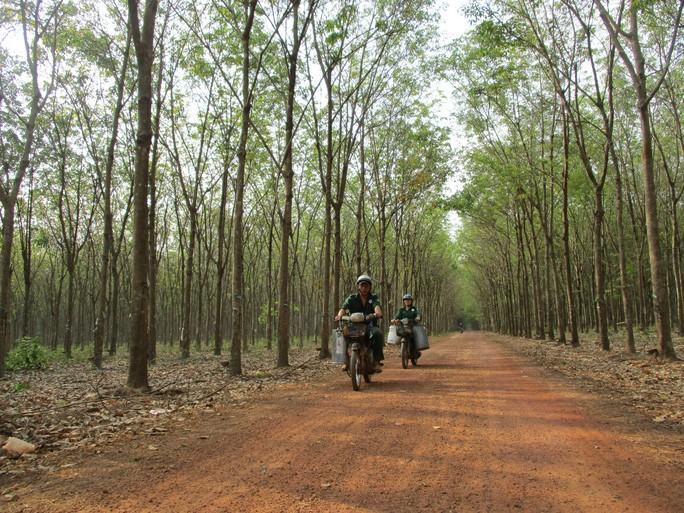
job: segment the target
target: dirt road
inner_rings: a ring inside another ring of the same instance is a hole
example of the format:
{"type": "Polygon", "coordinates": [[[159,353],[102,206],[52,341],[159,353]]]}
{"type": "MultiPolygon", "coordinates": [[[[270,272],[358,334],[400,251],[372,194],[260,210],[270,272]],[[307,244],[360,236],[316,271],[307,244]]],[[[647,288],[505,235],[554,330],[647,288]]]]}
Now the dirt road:
{"type": "Polygon", "coordinates": [[[16,490],[17,500],[7,504],[9,511],[38,512],[350,512],[400,513],[417,511],[466,513],[471,512],[626,512],[675,513],[684,511],[684,439],[683,434],[661,429],[620,409],[604,399],[578,392],[562,379],[548,373],[481,334],[465,333],[433,340],[416,369],[402,370],[397,356],[388,359],[384,372],[360,392],[353,392],[345,373],[305,387],[287,388],[251,406],[203,416],[165,437],[141,440],[126,448],[115,447],[33,485],[16,490]]]}

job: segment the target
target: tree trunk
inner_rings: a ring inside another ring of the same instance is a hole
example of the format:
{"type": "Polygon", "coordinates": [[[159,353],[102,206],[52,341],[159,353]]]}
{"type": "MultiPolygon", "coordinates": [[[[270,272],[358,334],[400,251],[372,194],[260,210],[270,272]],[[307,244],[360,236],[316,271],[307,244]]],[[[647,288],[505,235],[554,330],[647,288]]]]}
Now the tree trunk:
{"type": "Polygon", "coordinates": [[[676,295],[678,326],[678,332],[680,336],[684,336],[684,272],[682,268],[682,255],[679,224],[677,212],[678,204],[678,198],[672,197],[672,211],[671,215],[672,231],[671,241],[672,245],[673,270],[676,295]]]}
{"type": "Polygon", "coordinates": [[[360,174],[359,179],[360,183],[358,201],[356,212],[356,223],[355,252],[355,276],[362,274],[362,267],[361,263],[362,259],[362,229],[364,225],[365,201],[366,188],[365,171],[365,125],[362,124],[361,130],[360,151],[359,160],[360,158],[360,174]]]}
{"type": "MultiPolygon", "coordinates": [[[[324,239],[323,243],[322,274],[323,285],[322,296],[322,317],[320,333],[321,339],[321,348],[319,354],[319,359],[325,359],[330,358],[331,354],[329,343],[329,337],[331,329],[330,324],[330,318],[333,316],[330,310],[331,284],[331,278],[330,274],[331,264],[331,243],[332,225],[331,221],[332,207],[331,200],[329,192],[325,193],[325,210],[324,231],[323,235],[324,239]]],[[[330,175],[326,175],[327,187],[327,192],[330,191],[330,175]]],[[[333,307],[337,308],[338,304],[333,307]]]]}
{"type": "MultiPolygon", "coordinates": [[[[150,169],[150,184],[149,229],[150,234],[149,243],[149,281],[150,285],[149,296],[149,311],[148,328],[149,332],[148,355],[149,364],[155,364],[157,353],[157,280],[159,264],[159,259],[157,245],[157,181],[156,177],[158,164],[161,116],[162,106],[163,106],[162,89],[164,65],[164,47],[163,40],[159,47],[159,63],[157,76],[155,113],[153,126],[154,134],[154,142],[152,148],[152,159],[150,169]]],[[[170,10],[169,10],[164,21],[161,38],[165,35],[170,10]]]]}
{"type": "Polygon", "coordinates": [[[22,320],[21,337],[28,337],[30,334],[30,324],[32,304],[32,282],[33,284],[32,258],[33,236],[32,238],[33,226],[33,198],[34,196],[32,175],[31,175],[28,194],[27,204],[26,225],[21,238],[21,248],[23,267],[24,291],[24,300],[22,320]]]}
{"type": "Polygon", "coordinates": [[[69,359],[72,358],[72,344],[73,322],[74,303],[75,293],[75,262],[71,261],[67,261],[66,265],[68,278],[67,285],[67,315],[65,323],[65,331],[64,335],[63,346],[65,357],[69,359]]]}
{"type": "Polygon", "coordinates": [[[111,296],[110,309],[111,329],[109,333],[108,352],[110,356],[114,356],[117,350],[119,330],[119,308],[120,286],[121,280],[119,271],[117,266],[113,265],[112,267],[111,288],[111,296]]]}
{"type": "MultiPolygon", "coordinates": [[[[325,171],[321,175],[325,203],[324,216],[324,222],[322,266],[322,319],[320,332],[321,338],[321,348],[319,354],[320,359],[330,358],[329,336],[331,330],[330,319],[332,315],[330,310],[332,282],[331,276],[332,262],[332,207],[333,200],[332,196],[333,138],[332,128],[333,123],[332,74],[333,65],[324,65],[317,45],[317,49],[326,87],[327,102],[326,123],[326,148],[325,171]]],[[[320,156],[320,137],[316,137],[320,156]]],[[[334,309],[339,305],[335,304],[334,309]]]]}
{"type": "MultiPolygon", "coordinates": [[[[638,226],[645,225],[645,219],[641,218],[637,218],[636,208],[634,204],[633,198],[637,193],[636,185],[634,183],[634,189],[627,194],[627,204],[630,216],[633,236],[636,246],[636,264],[637,278],[636,283],[637,287],[636,294],[636,312],[641,332],[646,332],[648,301],[646,297],[643,256],[645,242],[640,236],[643,231],[638,229],[638,226]]],[[[632,169],[632,180],[634,174],[632,169]]]]}
{"type": "Polygon", "coordinates": [[[610,350],[610,342],[608,336],[607,310],[605,292],[605,270],[603,256],[603,223],[604,213],[602,197],[602,187],[595,187],[595,197],[594,226],[594,264],[596,295],[596,311],[599,336],[602,349],[606,351],[610,350]]]}
{"type": "Polygon", "coordinates": [[[244,236],[243,231],[246,152],[249,128],[249,120],[251,108],[250,74],[250,37],[255,15],[257,0],[251,0],[244,4],[245,24],[241,39],[243,51],[242,74],[242,110],[241,131],[238,152],[238,168],[235,180],[235,204],[234,227],[233,264],[233,286],[230,373],[237,376],[242,373],[241,359],[243,306],[244,294],[244,266],[243,262],[244,250],[244,236]]]}
{"type": "Polygon", "coordinates": [[[569,161],[569,139],[567,118],[565,114],[563,116],[563,146],[564,150],[563,169],[563,231],[564,267],[565,273],[568,322],[570,328],[571,338],[571,345],[577,348],[580,344],[578,330],[576,310],[573,283],[571,256],[569,241],[569,199],[568,195],[569,161]]]}
{"type": "Polygon", "coordinates": [[[2,198],[3,210],[2,226],[3,234],[3,243],[0,252],[0,378],[5,376],[5,360],[10,348],[10,336],[9,313],[11,297],[10,289],[11,279],[11,261],[12,245],[14,237],[14,220],[16,200],[16,196],[7,198],[4,193],[2,198]]]}
{"type": "MultiPolygon", "coordinates": [[[[660,351],[663,358],[672,359],[676,358],[671,336],[670,316],[665,267],[660,247],[657,213],[657,194],[654,177],[652,143],[649,108],[646,98],[645,86],[637,87],[642,140],[642,168],[645,185],[645,196],[647,231],[650,267],[651,271],[656,331],[660,351]]],[[[645,85],[645,72],[642,67],[640,74],[643,78],[645,85]]]]}
{"type": "Polygon", "coordinates": [[[185,272],[183,296],[182,317],[182,325],[180,343],[181,359],[187,359],[190,355],[190,340],[192,336],[192,326],[191,322],[192,314],[192,290],[194,263],[195,246],[197,235],[197,212],[193,209],[190,213],[190,231],[185,266],[185,272]]]}
{"type": "Polygon", "coordinates": [[[292,230],[292,209],[294,180],[293,157],[294,127],[294,110],[296,75],[300,45],[310,18],[311,12],[309,12],[300,35],[299,30],[299,10],[300,0],[292,0],[292,9],[293,25],[292,29],[293,39],[292,48],[288,54],[288,81],[285,128],[285,151],[281,173],[284,180],[285,196],[281,222],[281,241],[279,299],[278,338],[278,356],[277,363],[278,367],[285,367],[289,365],[288,351],[289,347],[290,315],[290,300],[289,281],[290,277],[289,260],[289,247],[292,230]]]}
{"type": "Polygon", "coordinates": [[[289,347],[290,315],[289,276],[289,261],[290,239],[292,228],[292,208],[294,175],[292,161],[293,114],[294,98],[294,89],[292,96],[288,95],[286,130],[286,145],[283,174],[285,193],[285,197],[281,220],[281,240],[279,274],[278,336],[278,350],[277,367],[287,367],[289,363],[288,351],[289,347]]]}
{"type": "Polygon", "coordinates": [[[120,73],[117,82],[117,96],[112,123],[111,134],[107,150],[103,191],[104,211],[104,229],[100,276],[100,289],[99,302],[94,329],[94,345],[93,364],[98,370],[102,368],[103,351],[108,314],[109,298],[107,287],[109,280],[109,272],[110,260],[113,243],[113,217],[111,205],[112,185],[112,173],[114,165],[114,155],[118,136],[119,122],[123,108],[123,101],[130,51],[131,35],[129,30],[120,73]]]}
{"type": "Polygon", "coordinates": [[[129,18],[138,66],[138,120],[136,140],[134,190],[133,263],[131,289],[131,320],[129,354],[129,368],[127,386],[135,390],[149,390],[148,377],[149,315],[149,222],[147,202],[149,195],[149,158],[152,135],[152,67],[154,56],[154,29],[158,3],[157,0],[147,0],[144,8],[142,33],[139,16],[139,2],[135,0],[128,0],[129,18]]]}
{"type": "Polygon", "coordinates": [[[635,353],[636,349],[633,330],[633,322],[631,298],[628,287],[625,243],[624,222],[624,203],[622,179],[620,166],[613,149],[613,158],[616,176],[616,198],[618,241],[618,253],[621,296],[623,309],[623,313],[625,320],[625,328],[627,337],[625,341],[625,350],[629,353],[635,353]]]}
{"type": "MultiPolygon", "coordinates": [[[[660,247],[657,211],[657,193],[655,183],[653,163],[652,136],[651,132],[649,106],[645,87],[646,77],[644,66],[644,61],[637,38],[633,44],[634,57],[637,62],[638,74],[641,80],[636,86],[641,126],[642,146],[641,158],[645,189],[646,222],[652,283],[656,331],[661,357],[674,360],[676,356],[671,336],[670,315],[665,267],[660,247]]],[[[630,16],[633,31],[637,30],[636,14],[632,9],[630,16]]]]}
{"type": "MultiPolygon", "coordinates": [[[[226,222],[226,211],[228,188],[228,179],[229,173],[228,166],[230,161],[226,158],[222,175],[221,190],[221,196],[219,210],[218,232],[217,239],[217,256],[216,267],[217,271],[216,286],[215,311],[214,328],[214,355],[221,355],[223,343],[223,303],[224,283],[226,266],[225,263],[224,251],[226,240],[225,230],[226,222]]],[[[226,142],[226,147],[229,147],[229,138],[226,142]]]]}

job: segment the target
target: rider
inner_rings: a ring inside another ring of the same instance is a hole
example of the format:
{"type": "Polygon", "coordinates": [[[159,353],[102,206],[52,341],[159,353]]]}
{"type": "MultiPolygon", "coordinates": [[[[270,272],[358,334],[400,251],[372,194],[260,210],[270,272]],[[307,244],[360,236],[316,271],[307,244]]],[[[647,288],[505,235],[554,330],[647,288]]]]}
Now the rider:
{"type": "MultiPolygon", "coordinates": [[[[402,319],[406,318],[412,320],[419,321],[421,316],[420,312],[417,307],[413,306],[413,297],[410,293],[406,293],[403,297],[403,304],[404,306],[400,308],[394,318],[393,323],[398,325],[402,319]]],[[[421,355],[420,350],[417,355],[418,359],[421,355]]]]}
{"type": "Polygon", "coordinates": [[[368,321],[370,321],[370,335],[376,371],[380,371],[379,367],[384,359],[383,348],[383,335],[380,329],[377,325],[376,320],[382,318],[382,312],[379,300],[377,295],[371,294],[372,286],[372,279],[367,275],[364,274],[359,276],[356,282],[358,290],[358,294],[351,294],[344,302],[335,319],[337,322],[341,319],[343,315],[359,312],[363,313],[368,321]]]}
{"type": "Polygon", "coordinates": [[[406,293],[403,297],[403,302],[404,306],[398,311],[394,318],[396,322],[396,320],[400,320],[404,318],[411,320],[420,320],[420,311],[413,304],[414,298],[410,293],[406,293]]]}

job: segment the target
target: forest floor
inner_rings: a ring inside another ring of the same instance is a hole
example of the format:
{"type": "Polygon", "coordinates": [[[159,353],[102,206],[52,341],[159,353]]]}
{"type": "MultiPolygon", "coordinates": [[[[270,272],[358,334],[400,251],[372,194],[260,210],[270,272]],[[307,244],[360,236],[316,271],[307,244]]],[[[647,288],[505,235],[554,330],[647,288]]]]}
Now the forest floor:
{"type": "MultiPolygon", "coordinates": [[[[153,394],[126,396],[121,388],[126,370],[117,366],[103,372],[86,369],[49,371],[37,379],[25,374],[0,382],[0,426],[38,445],[38,454],[0,460],[0,509],[9,513],[64,512],[394,512],[628,512],[668,513],[682,510],[684,499],[684,363],[662,363],[647,356],[600,352],[590,342],[577,349],[552,343],[468,332],[435,338],[416,368],[402,369],[395,349],[388,349],[385,370],[359,392],[352,392],[349,378],[328,362],[319,362],[314,352],[296,352],[290,369],[274,369],[270,356],[247,364],[244,378],[229,378],[217,358],[198,357],[186,363],[168,362],[152,369],[153,394]]],[[[677,340],[677,353],[684,356],[684,346],[677,340]]]]}

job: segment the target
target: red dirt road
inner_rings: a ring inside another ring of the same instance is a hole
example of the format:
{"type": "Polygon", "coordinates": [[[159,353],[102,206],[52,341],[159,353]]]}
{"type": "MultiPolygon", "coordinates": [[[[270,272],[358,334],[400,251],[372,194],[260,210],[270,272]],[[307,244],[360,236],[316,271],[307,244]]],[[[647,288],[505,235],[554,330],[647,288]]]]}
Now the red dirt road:
{"type": "Polygon", "coordinates": [[[192,423],[160,438],[139,440],[129,447],[115,447],[14,492],[18,499],[6,505],[9,512],[293,512],[353,512],[398,513],[424,511],[444,513],[499,512],[684,513],[684,435],[658,427],[602,398],[575,390],[568,382],[543,370],[483,334],[467,333],[432,340],[433,347],[424,353],[418,368],[402,370],[396,353],[386,361],[385,371],[359,392],[352,392],[349,378],[343,373],[305,387],[288,387],[250,407],[225,409],[219,414],[198,416],[192,423]]]}

